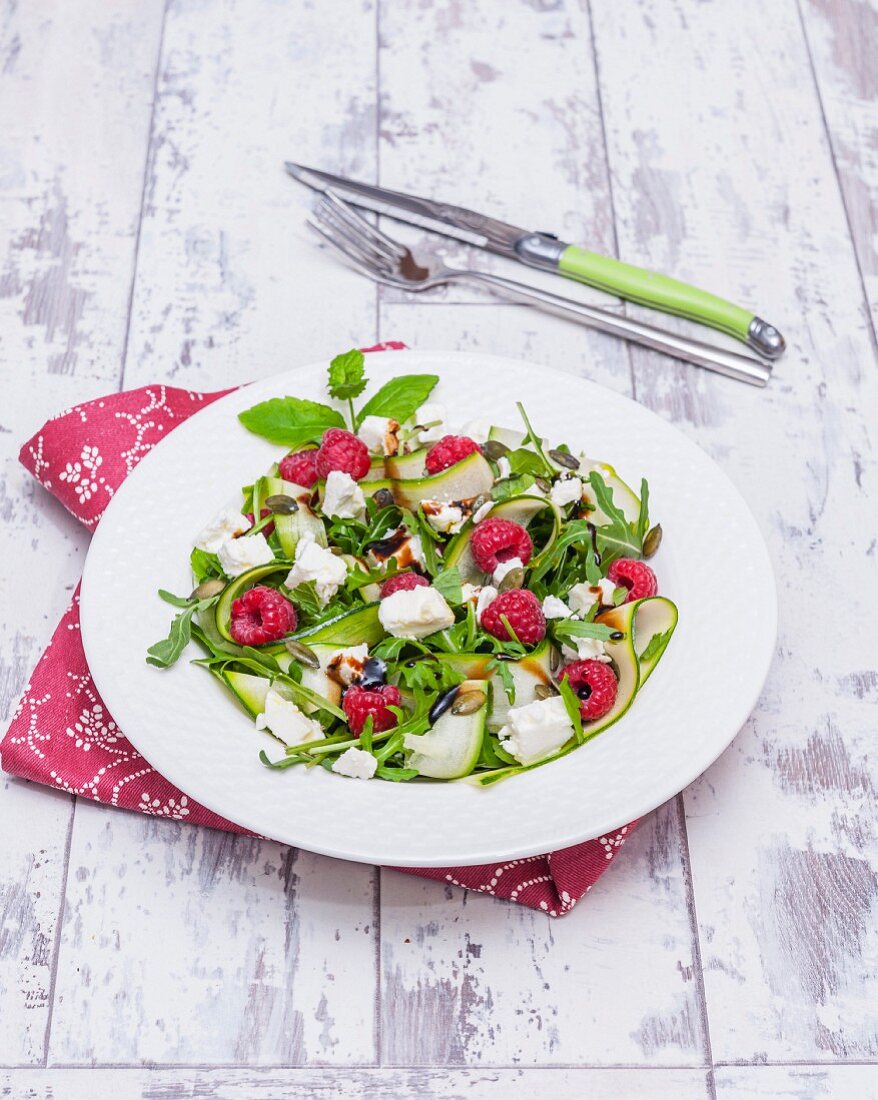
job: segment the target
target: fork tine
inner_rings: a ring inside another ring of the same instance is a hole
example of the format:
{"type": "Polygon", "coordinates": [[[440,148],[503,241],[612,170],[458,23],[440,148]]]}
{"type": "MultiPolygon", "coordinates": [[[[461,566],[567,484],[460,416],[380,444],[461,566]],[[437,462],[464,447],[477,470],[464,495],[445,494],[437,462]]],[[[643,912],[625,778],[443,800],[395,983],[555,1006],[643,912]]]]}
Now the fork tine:
{"type": "Polygon", "coordinates": [[[353,230],[366,235],[376,246],[391,254],[394,259],[402,259],[406,251],[405,247],[373,225],[352,205],[341,199],[339,195],[330,188],[324,194],[324,201],[344,220],[350,225],[353,230]]]}
{"type": "Polygon", "coordinates": [[[311,219],[306,219],[306,225],[320,236],[330,249],[347,261],[353,268],[375,282],[395,287],[399,289],[405,289],[405,284],[387,275],[362,259],[338,240],[325,231],[323,227],[311,219]]]}
{"type": "Polygon", "coordinates": [[[360,255],[363,261],[391,273],[395,268],[395,259],[389,256],[383,251],[378,249],[361,235],[353,231],[347,224],[336,217],[334,210],[320,203],[313,212],[318,223],[322,225],[328,234],[343,241],[360,255]]]}

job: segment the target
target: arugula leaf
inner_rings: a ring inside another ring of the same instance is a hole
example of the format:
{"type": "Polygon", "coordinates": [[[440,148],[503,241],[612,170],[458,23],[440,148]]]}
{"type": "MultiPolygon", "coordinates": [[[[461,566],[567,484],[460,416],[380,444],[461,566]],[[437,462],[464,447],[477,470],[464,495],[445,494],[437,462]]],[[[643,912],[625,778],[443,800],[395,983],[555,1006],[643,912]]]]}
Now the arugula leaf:
{"type": "Polygon", "coordinates": [[[582,744],[584,740],[584,735],[580,710],[580,702],[572,688],[567,677],[562,677],[558,682],[558,688],[574,730],[574,735],[578,744],[582,744]]]}
{"type": "Polygon", "coordinates": [[[640,501],[640,509],[636,529],[642,543],[649,529],[649,487],[646,478],[641,478],[640,501]]]}
{"type": "Polygon", "coordinates": [[[535,479],[531,473],[514,474],[495,483],[490,493],[495,502],[505,500],[525,494],[530,487],[535,483],[535,479]]]}
{"type": "Polygon", "coordinates": [[[528,417],[521,402],[515,402],[526,428],[525,444],[531,443],[542,464],[542,472],[548,474],[550,478],[555,476],[556,470],[548,460],[543,450],[541,438],[537,436],[533,429],[528,417]]]}
{"type": "Polygon", "coordinates": [[[371,753],[374,728],[374,715],[370,713],[367,716],[360,734],[359,743],[359,747],[363,750],[371,753]]]}
{"type": "Polygon", "coordinates": [[[281,683],[293,697],[293,701],[298,705],[301,701],[329,714],[345,723],[348,719],[342,710],[332,704],[317,692],[296,681],[291,677],[285,674],[280,674],[275,677],[275,682],[281,683]]]}
{"type": "Polygon", "coordinates": [[[639,658],[641,662],[649,662],[661,652],[667,644],[673,631],[669,629],[667,632],[654,634],[641,654],[639,658]]]}
{"type": "Polygon", "coordinates": [[[502,685],[510,705],[514,705],[516,696],[515,683],[511,668],[508,661],[494,659],[487,664],[487,669],[497,673],[502,685]]]}
{"type": "Polygon", "coordinates": [[[214,577],[223,578],[223,572],[219,564],[218,555],[194,547],[190,556],[190,562],[193,574],[200,585],[204,580],[214,577]]]}
{"type": "Polygon", "coordinates": [[[614,588],[612,596],[613,603],[616,607],[620,606],[626,602],[629,594],[629,590],[623,586],[614,588]]]}
{"type": "Polygon", "coordinates": [[[364,370],[365,358],[364,353],[356,348],[336,356],[330,363],[328,371],[328,389],[330,396],[340,400],[349,400],[360,395],[366,387],[367,381],[364,370]]]}
{"type": "Polygon", "coordinates": [[[458,568],[453,566],[439,573],[432,582],[432,587],[438,591],[451,606],[459,606],[463,600],[461,577],[458,568]]]}
{"type": "Polygon", "coordinates": [[[396,766],[379,765],[376,771],[376,775],[382,779],[397,782],[407,781],[418,777],[420,773],[415,769],[396,766]]]}
{"type": "Polygon", "coordinates": [[[538,455],[532,451],[525,448],[520,448],[509,452],[506,456],[512,474],[521,474],[526,473],[541,477],[545,472],[543,463],[538,455]]]}
{"type": "Polygon", "coordinates": [[[609,641],[616,632],[614,628],[605,624],[571,619],[554,620],[554,634],[560,640],[572,638],[592,638],[604,641],[609,641]]]}
{"type": "Polygon", "coordinates": [[[586,579],[589,585],[593,586],[597,585],[602,578],[600,567],[598,564],[594,547],[590,542],[586,551],[586,558],[585,567],[586,579]]]}
{"type": "Polygon", "coordinates": [[[243,426],[253,433],[280,445],[295,447],[310,442],[318,442],[329,427],[345,427],[343,415],[329,406],[318,402],[288,396],[281,398],[275,398],[258,404],[240,413],[238,417],[243,426]]]}
{"type": "Polygon", "coordinates": [[[156,667],[165,668],[169,667],[177,661],[191,639],[191,623],[192,617],[197,609],[195,605],[190,605],[178,614],[172,622],[169,632],[168,637],[156,643],[147,650],[147,663],[156,667]]]}
{"type": "Polygon", "coordinates": [[[177,608],[188,608],[193,602],[191,597],[180,597],[175,595],[164,589],[158,589],[158,595],[163,601],[177,608]]]}
{"type": "Polygon", "coordinates": [[[439,379],[437,375],[401,375],[385,383],[366,403],[357,414],[356,423],[358,427],[368,415],[394,419],[401,422],[413,415],[429,396],[439,379]]]}
{"type": "Polygon", "coordinates": [[[642,537],[633,525],[629,524],[624,514],[613,502],[613,492],[595,470],[589,474],[589,481],[594,493],[599,507],[607,517],[607,522],[595,528],[595,537],[603,566],[606,566],[618,558],[627,557],[640,558],[642,555],[642,537]]]}

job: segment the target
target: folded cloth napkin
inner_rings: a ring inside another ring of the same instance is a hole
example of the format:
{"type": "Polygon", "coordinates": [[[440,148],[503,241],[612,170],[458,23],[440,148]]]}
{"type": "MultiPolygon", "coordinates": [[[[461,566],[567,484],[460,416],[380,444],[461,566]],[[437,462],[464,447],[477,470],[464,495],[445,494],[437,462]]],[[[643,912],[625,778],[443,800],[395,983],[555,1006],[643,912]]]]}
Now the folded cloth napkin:
{"type": "MultiPolygon", "coordinates": [[[[0,748],[3,769],[11,774],[109,805],[234,832],[247,831],[203,807],[158,774],[124,736],[104,706],[89,673],[81,640],[78,589],[24,691],[0,748]]],[[[20,461],[87,528],[94,529],[114,492],[143,456],[180,423],[231,390],[201,393],[155,384],[84,403],[53,417],[20,451],[20,461]]],[[[632,825],[554,853],[479,866],[401,870],[524,904],[557,917],[569,911],[600,877],[632,831],[632,825]]],[[[403,348],[401,343],[389,343],[365,350],[371,351],[403,348]]]]}

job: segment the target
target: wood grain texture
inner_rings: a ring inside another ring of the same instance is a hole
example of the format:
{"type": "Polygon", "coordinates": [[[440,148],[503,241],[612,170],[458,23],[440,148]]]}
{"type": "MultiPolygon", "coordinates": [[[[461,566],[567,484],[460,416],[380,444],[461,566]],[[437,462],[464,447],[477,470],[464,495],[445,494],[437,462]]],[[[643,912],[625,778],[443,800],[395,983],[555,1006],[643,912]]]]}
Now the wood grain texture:
{"type": "MultiPolygon", "coordinates": [[[[116,388],[124,343],[149,119],[162,16],[161,3],[86,2],[81,4],[4,5],[0,26],[0,416],[0,555],[6,565],[0,573],[0,722],[6,722],[79,577],[86,543],[85,533],[17,466],[18,447],[46,418],[70,403],[116,388]]],[[[0,1056],[2,1062],[42,1062],[51,1010],[57,924],[65,874],[66,844],[73,800],[4,780],[0,805],[0,1056]]]]}
{"type": "Polygon", "coordinates": [[[794,4],[672,4],[657,21],[648,3],[631,3],[625,21],[596,4],[595,29],[620,247],[624,258],[672,270],[752,304],[786,331],[790,347],[769,389],[758,394],[634,351],[637,397],[676,422],[716,457],[744,492],[769,540],[779,580],[781,633],[767,688],[745,729],[725,755],[685,796],[714,1055],[719,1061],[875,1057],[878,1037],[874,1007],[878,961],[875,921],[878,855],[874,830],[873,708],[867,706],[874,681],[876,573],[871,525],[857,522],[877,484],[869,410],[878,407],[878,381],[860,280],[798,16],[794,4]],[[858,590],[844,631],[829,630],[819,611],[827,577],[845,575],[858,590]],[[741,25],[760,28],[742,38],[741,25]]]}

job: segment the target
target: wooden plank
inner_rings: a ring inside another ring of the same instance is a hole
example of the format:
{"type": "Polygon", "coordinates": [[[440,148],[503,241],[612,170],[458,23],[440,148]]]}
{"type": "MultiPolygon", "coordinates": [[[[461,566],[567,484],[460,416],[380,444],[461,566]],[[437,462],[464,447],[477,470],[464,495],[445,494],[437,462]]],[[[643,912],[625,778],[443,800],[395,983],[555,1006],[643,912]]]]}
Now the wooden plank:
{"type": "Polygon", "coordinates": [[[372,868],[333,861],[276,844],[128,813],[111,813],[97,804],[79,805],[73,837],[49,1062],[96,1064],[103,1062],[341,1064],[373,1062],[374,949],[372,868]]]}
{"type": "Polygon", "coordinates": [[[419,1100],[424,1096],[439,1100],[467,1100],[477,1097],[509,1095],[509,1090],[529,1089],[534,1096],[551,1095],[559,1100],[613,1100],[621,1094],[628,1100],[672,1095],[677,1100],[704,1100],[709,1094],[703,1069],[513,1069],[483,1070],[360,1068],[356,1072],[327,1068],[317,1070],[281,1069],[105,1069],[0,1070],[0,1096],[26,1096],[31,1100],[91,1100],[96,1095],[112,1095],[118,1100],[145,1100],[159,1096],[164,1100],[183,1100],[196,1095],[202,1100],[248,1100],[260,1094],[279,1100],[368,1100],[379,1097],[391,1097],[395,1100],[419,1100]]]}
{"type": "Polygon", "coordinates": [[[730,1066],[718,1067],[715,1072],[716,1095],[724,1100],[735,1098],[753,1100],[812,1100],[816,1097],[855,1097],[859,1100],[874,1100],[878,1095],[878,1071],[873,1065],[802,1065],[784,1066],[730,1066]]]}
{"type": "MultiPolygon", "coordinates": [[[[17,464],[17,449],[39,424],[62,408],[116,386],[123,348],[162,11],[161,0],[145,3],[86,1],[74,7],[58,3],[7,6],[0,27],[0,344],[0,554],[6,564],[0,576],[0,725],[4,726],[69,597],[81,569],[86,534],[17,464]]],[[[66,844],[73,803],[69,797],[5,780],[0,806],[0,1000],[0,1060],[41,1063],[51,1008],[57,922],[65,874],[66,844]]]]}
{"type": "MultiPolygon", "coordinates": [[[[199,5],[171,4],[166,23],[148,168],[125,378],[126,387],[158,380],[212,389],[259,377],[375,337],[375,290],[318,252],[302,230],[305,197],[283,174],[282,159],[293,154],[349,171],[374,171],[374,11],[365,4],[340,26],[306,2],[280,6],[265,1],[232,9],[218,1],[199,5]]],[[[76,817],[60,972],[51,1048],[53,1062],[150,1059],[186,1062],[366,1063],[375,1060],[373,870],[286,851],[274,845],[89,809],[76,817]],[[165,960],[156,962],[157,937],[168,947],[165,960]],[[194,1027],[193,1004],[204,1023],[194,1027]]]]}
{"type": "Polygon", "coordinates": [[[868,0],[805,0],[800,6],[823,112],[867,300],[872,312],[873,329],[878,328],[878,166],[878,82],[873,46],[878,36],[878,9],[868,0]]]}
{"type": "Polygon", "coordinates": [[[760,393],[636,351],[633,355],[638,396],[706,446],[743,490],[769,541],[779,581],[781,630],[777,658],[761,700],[733,747],[685,796],[714,1055],[718,1060],[872,1058],[878,1051],[874,1005],[878,964],[873,940],[878,857],[874,831],[873,719],[864,702],[874,690],[874,533],[858,521],[877,485],[868,411],[878,406],[878,381],[858,274],[795,5],[674,3],[658,21],[649,3],[632,0],[624,10],[595,5],[595,29],[621,254],[748,302],[785,330],[790,347],[769,389],[760,393]],[[828,577],[855,574],[858,594],[845,613],[845,631],[829,629],[822,610],[828,577]]]}

